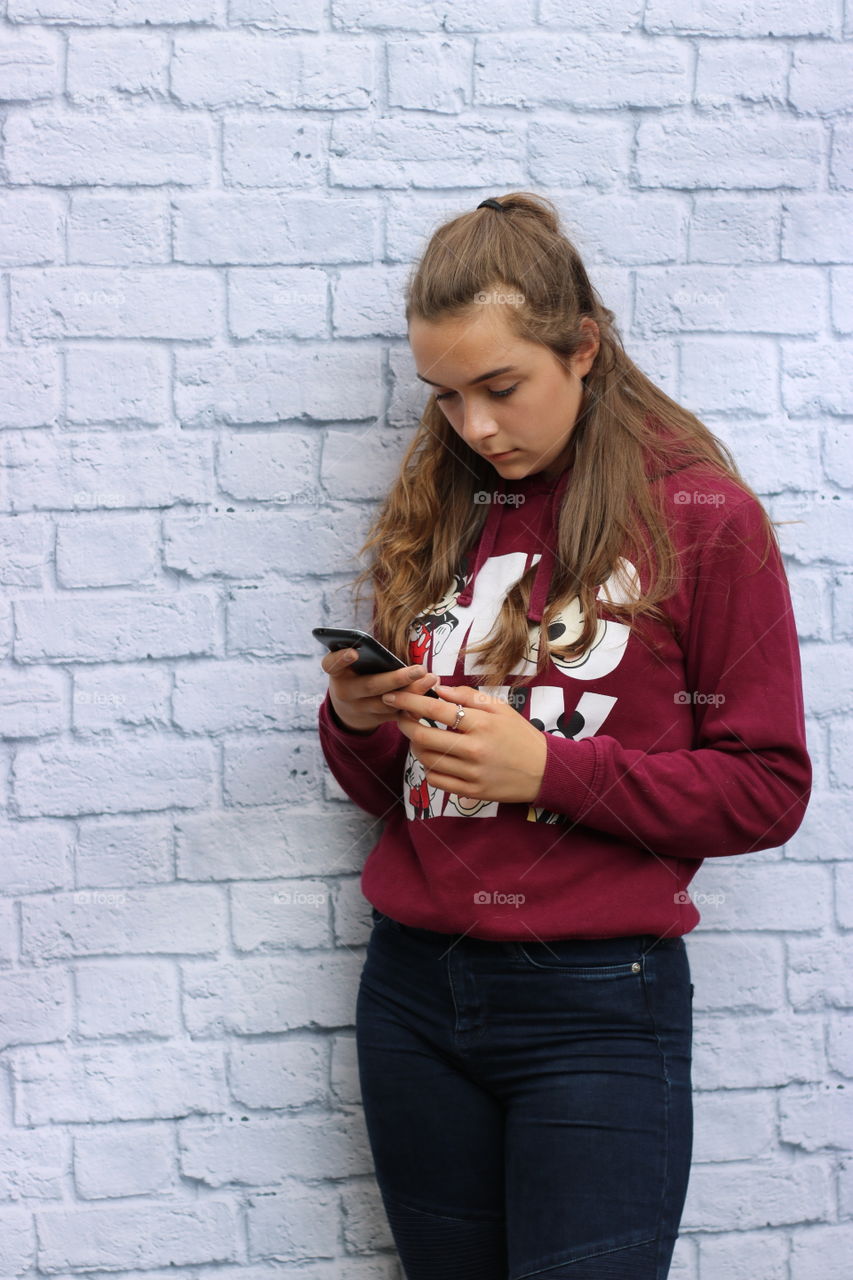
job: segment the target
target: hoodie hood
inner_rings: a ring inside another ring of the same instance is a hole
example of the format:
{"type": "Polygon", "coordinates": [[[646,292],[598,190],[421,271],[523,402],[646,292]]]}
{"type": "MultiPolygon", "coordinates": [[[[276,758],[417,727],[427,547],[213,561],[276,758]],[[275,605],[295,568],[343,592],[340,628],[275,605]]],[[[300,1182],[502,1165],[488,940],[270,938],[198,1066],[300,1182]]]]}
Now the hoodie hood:
{"type": "Polygon", "coordinates": [[[514,480],[499,476],[495,491],[497,498],[492,502],[477,544],[471,576],[457,598],[457,603],[463,607],[471,604],[477,576],[482,566],[492,554],[506,507],[508,494],[521,494],[526,500],[546,496],[534,536],[541,554],[533,584],[527,616],[531,622],[541,623],[553,574],[555,555],[554,546],[562,502],[573,468],[571,464],[556,477],[549,478],[540,473],[514,480]]]}

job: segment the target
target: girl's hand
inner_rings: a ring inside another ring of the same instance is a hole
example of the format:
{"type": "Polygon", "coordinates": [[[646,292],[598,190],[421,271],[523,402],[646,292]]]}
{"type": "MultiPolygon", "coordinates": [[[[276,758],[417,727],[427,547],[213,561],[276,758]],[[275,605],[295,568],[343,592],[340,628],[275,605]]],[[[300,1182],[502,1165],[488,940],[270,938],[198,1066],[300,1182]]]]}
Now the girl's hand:
{"type": "Polygon", "coordinates": [[[539,791],[547,758],[546,736],[506,702],[468,686],[445,686],[438,684],[434,688],[443,702],[411,692],[399,692],[381,697],[385,704],[398,710],[398,726],[410,741],[413,753],[425,768],[427,783],[467,798],[498,802],[532,802],[539,791]],[[420,724],[421,717],[453,725],[458,704],[466,711],[456,732],[420,724]]]}
{"type": "MultiPolygon", "coordinates": [[[[385,673],[360,675],[350,670],[350,664],[358,658],[358,652],[353,649],[329,651],[322,657],[321,666],[329,677],[329,690],[332,706],[340,721],[353,732],[368,734],[384,723],[395,718],[395,713],[381,699],[381,695],[389,690],[409,687],[423,694],[425,690],[437,683],[438,677],[418,665],[385,673]]],[[[435,698],[424,699],[433,707],[440,706],[435,698]]]]}

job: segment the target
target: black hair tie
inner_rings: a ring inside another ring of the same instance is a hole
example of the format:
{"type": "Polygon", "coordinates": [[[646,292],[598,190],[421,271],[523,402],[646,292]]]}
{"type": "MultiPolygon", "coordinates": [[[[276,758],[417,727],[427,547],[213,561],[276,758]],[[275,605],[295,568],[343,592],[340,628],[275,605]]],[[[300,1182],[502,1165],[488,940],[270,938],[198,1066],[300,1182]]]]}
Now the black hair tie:
{"type": "Polygon", "coordinates": [[[477,207],[478,209],[486,206],[494,208],[500,211],[505,211],[504,206],[495,199],[493,198],[487,198],[480,203],[477,207]]]}

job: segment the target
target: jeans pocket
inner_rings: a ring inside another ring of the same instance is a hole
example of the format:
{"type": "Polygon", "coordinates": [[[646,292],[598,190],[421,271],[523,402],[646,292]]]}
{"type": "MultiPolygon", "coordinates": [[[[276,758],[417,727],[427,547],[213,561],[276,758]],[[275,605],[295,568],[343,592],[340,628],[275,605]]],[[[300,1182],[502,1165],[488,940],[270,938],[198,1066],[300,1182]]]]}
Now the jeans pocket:
{"type": "Polygon", "coordinates": [[[636,975],[642,972],[642,950],[639,939],[620,938],[611,940],[562,939],[519,942],[515,953],[528,969],[555,972],[580,978],[603,979],[636,975]],[[615,945],[607,947],[609,940],[615,945]]]}

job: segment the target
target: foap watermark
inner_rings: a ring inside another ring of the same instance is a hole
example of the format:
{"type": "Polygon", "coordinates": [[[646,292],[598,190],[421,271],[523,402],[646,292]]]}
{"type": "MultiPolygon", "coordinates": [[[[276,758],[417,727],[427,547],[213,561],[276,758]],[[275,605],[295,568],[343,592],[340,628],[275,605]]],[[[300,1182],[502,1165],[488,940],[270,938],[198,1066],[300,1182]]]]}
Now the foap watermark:
{"type": "Polygon", "coordinates": [[[73,900],[76,904],[111,907],[125,905],[127,901],[127,895],[121,890],[114,891],[92,890],[78,890],[73,893],[73,900]]]}
{"type": "Polygon", "coordinates": [[[279,690],[274,693],[273,700],[274,704],[291,706],[304,705],[319,708],[325,698],[325,693],[310,693],[299,691],[279,690]]]}
{"type": "Polygon", "coordinates": [[[724,504],[727,496],[722,492],[690,491],[679,490],[673,494],[673,503],[680,505],[705,505],[714,506],[724,504]]]}
{"type": "Polygon", "coordinates": [[[674,894],[674,902],[679,905],[684,905],[692,902],[695,906],[704,905],[716,906],[721,905],[725,902],[725,893],[713,893],[697,892],[691,896],[687,891],[679,891],[674,894]]]}
{"type": "Polygon", "coordinates": [[[325,497],[319,489],[311,487],[296,491],[280,491],[272,495],[271,500],[280,504],[295,505],[320,505],[325,501],[325,497]]]}
{"type": "Polygon", "coordinates": [[[520,293],[504,292],[496,290],[490,291],[478,291],[474,296],[473,300],[474,304],[495,303],[509,305],[522,305],[525,301],[525,296],[520,293]]]}
{"type": "Polygon", "coordinates": [[[720,693],[704,693],[697,691],[688,691],[683,690],[676,692],[673,696],[674,703],[682,705],[687,704],[701,704],[717,706],[722,706],[726,699],[724,694],[720,693]]]}
{"type": "Polygon", "coordinates": [[[101,305],[106,306],[118,306],[126,302],[126,295],[121,292],[116,292],[101,289],[91,291],[77,290],[72,295],[74,305],[83,306],[101,305]]]}
{"type": "Polygon", "coordinates": [[[476,491],[473,496],[475,504],[502,503],[508,505],[521,505],[525,500],[525,495],[520,493],[493,491],[476,491]]]}
{"type": "Polygon", "coordinates": [[[296,890],[278,890],[273,895],[273,902],[282,905],[299,905],[320,906],[326,903],[328,896],[326,892],[315,892],[296,890]]]}
{"type": "Polygon", "coordinates": [[[479,905],[510,905],[518,907],[526,901],[525,895],[518,893],[503,893],[499,891],[478,891],[473,895],[474,904],[479,905]]]}
{"type": "Polygon", "coordinates": [[[289,306],[316,306],[322,302],[322,298],[320,294],[316,293],[301,293],[297,291],[283,290],[278,290],[275,295],[277,302],[285,304],[289,306]]]}
{"type": "Polygon", "coordinates": [[[681,286],[671,294],[671,300],[677,304],[719,304],[724,302],[726,295],[722,289],[707,291],[692,290],[681,286]]]}
{"type": "Polygon", "coordinates": [[[87,705],[111,707],[120,707],[126,705],[126,695],[122,693],[116,693],[81,690],[75,693],[75,701],[79,706],[87,705]]]}
{"type": "Polygon", "coordinates": [[[76,507],[123,507],[132,505],[127,493],[122,491],[86,491],[78,490],[71,494],[72,505],[76,507]]]}

